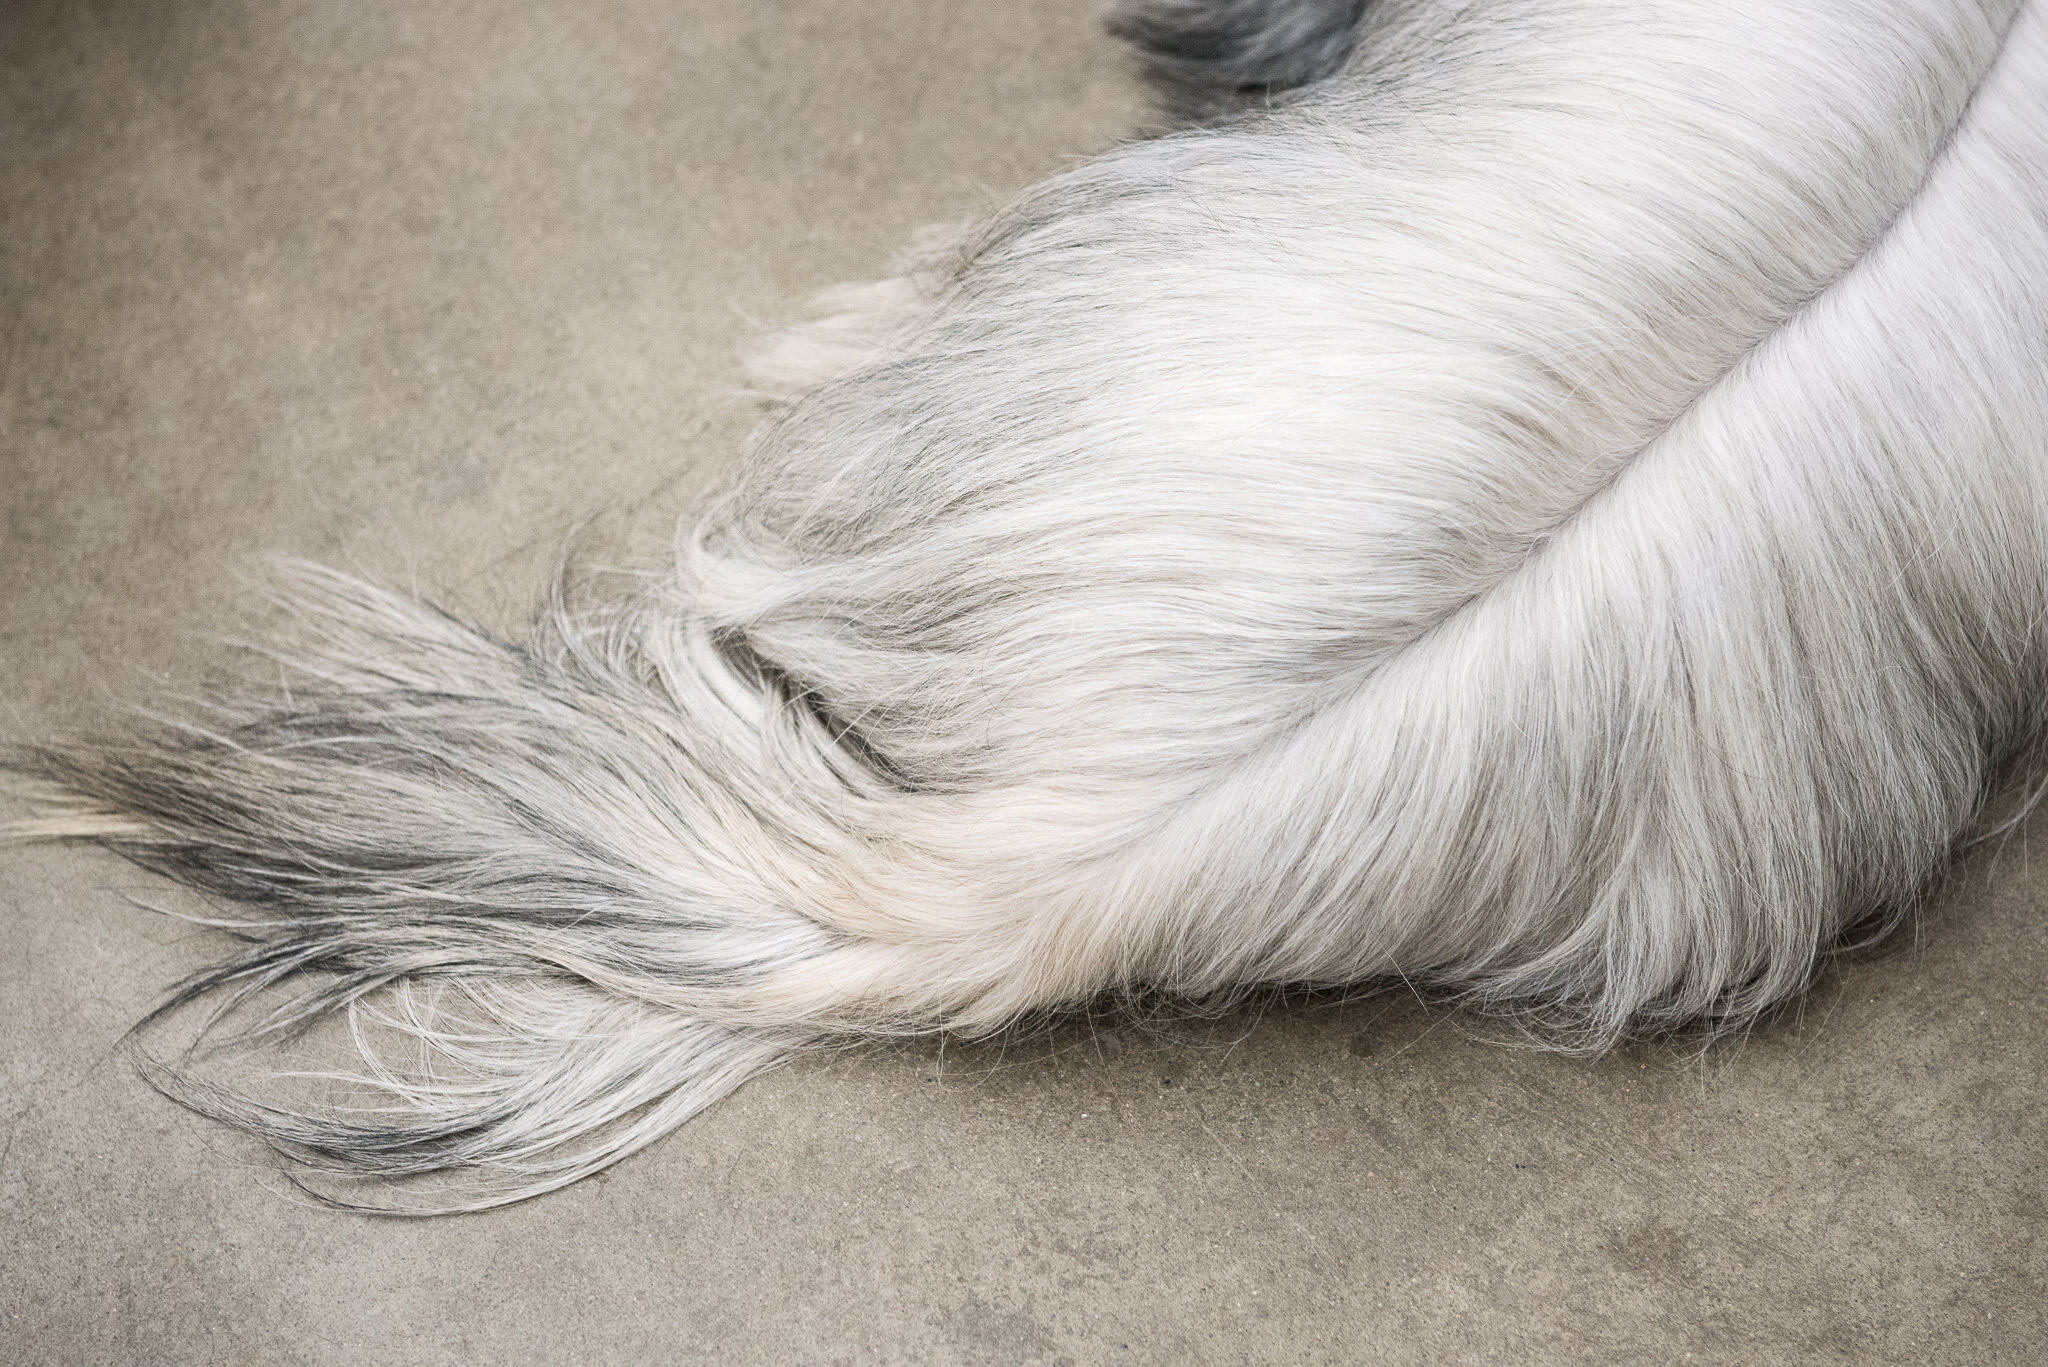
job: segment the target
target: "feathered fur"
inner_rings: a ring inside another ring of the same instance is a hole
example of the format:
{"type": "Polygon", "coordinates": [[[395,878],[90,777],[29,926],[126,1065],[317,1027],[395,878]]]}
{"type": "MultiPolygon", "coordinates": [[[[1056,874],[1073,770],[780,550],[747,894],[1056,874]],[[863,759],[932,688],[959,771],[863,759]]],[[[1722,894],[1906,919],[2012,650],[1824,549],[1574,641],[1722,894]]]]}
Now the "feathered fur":
{"type": "Polygon", "coordinates": [[[556,613],[536,643],[509,645],[409,599],[305,569],[294,606],[310,633],[288,693],[115,740],[23,754],[46,805],[17,835],[87,839],[220,897],[260,908],[247,950],[181,994],[252,993],[278,1031],[339,1011],[426,1047],[431,1068],[373,1073],[381,1110],[272,1109],[187,1081],[184,1095],[318,1166],[374,1176],[474,1170],[476,1188],[431,1209],[530,1196],[630,1151],[796,1044],[849,1032],[994,1029],[1032,1010],[1134,985],[1199,996],[1258,982],[1354,982],[1395,974],[1545,1020],[1573,1044],[1691,1021],[1742,1022],[1799,990],[1846,926],[1904,903],[1972,820],[1993,769],[2039,732],[2048,568],[2048,24],[2037,0],[1377,0],[1339,73],[1279,108],[1117,150],[1045,183],[981,225],[926,251],[900,283],[783,342],[767,379],[820,381],[775,417],[665,574],[611,614],[556,613]]]}

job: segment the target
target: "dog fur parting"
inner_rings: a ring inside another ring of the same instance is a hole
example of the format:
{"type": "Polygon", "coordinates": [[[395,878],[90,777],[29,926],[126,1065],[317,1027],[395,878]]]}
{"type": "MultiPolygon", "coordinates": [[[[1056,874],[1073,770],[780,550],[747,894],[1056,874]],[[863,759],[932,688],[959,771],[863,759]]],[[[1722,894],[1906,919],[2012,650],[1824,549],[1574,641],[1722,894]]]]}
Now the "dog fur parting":
{"type": "Polygon", "coordinates": [[[1990,776],[2040,729],[2048,587],[2048,19],[2039,0],[1379,0],[1372,5],[1147,0],[1119,19],[1174,71],[1212,85],[1328,77],[1266,110],[1118,149],[1058,176],[779,341],[756,372],[801,392],[764,427],[732,486],[681,541],[673,570],[609,612],[554,611],[533,643],[509,645],[413,599],[310,568],[284,590],[305,631],[288,690],[126,736],[17,754],[42,804],[16,836],[91,841],[252,913],[241,953],[176,989],[254,1010],[253,1039],[333,1018],[358,1030],[375,1105],[267,1101],[155,1064],[183,1100],[267,1136],[337,1199],[419,1210],[475,1207],[547,1191],[632,1151],[796,1046],[868,1032],[989,1031],[1036,1010],[1126,988],[1203,997],[1258,983],[1353,983],[1395,975],[1541,1022],[1568,1046],[1687,1023],[1739,1024],[1799,991],[1844,929],[1909,899],[1974,819],[1990,776]]]}

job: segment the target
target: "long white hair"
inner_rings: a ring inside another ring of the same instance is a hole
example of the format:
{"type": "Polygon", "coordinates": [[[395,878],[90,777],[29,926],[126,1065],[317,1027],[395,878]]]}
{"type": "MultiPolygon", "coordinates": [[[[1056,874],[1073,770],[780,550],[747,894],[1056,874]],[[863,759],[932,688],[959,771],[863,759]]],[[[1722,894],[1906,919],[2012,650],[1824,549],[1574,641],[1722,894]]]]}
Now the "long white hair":
{"type": "Polygon", "coordinates": [[[1207,124],[1120,148],[1040,185],[986,221],[925,242],[890,282],[839,291],[756,360],[755,376],[792,391],[662,577],[609,610],[554,610],[531,643],[501,641],[412,598],[308,568],[286,589],[303,629],[286,689],[116,737],[18,753],[44,805],[15,835],[88,840],[236,904],[242,951],[176,990],[253,1008],[255,1040],[334,1014],[361,1028],[373,1107],[260,1100],[157,1063],[164,1086],[332,1176],[335,1200],[462,1209],[547,1191],[634,1150],[794,1047],[851,1033],[994,1029],[1037,1010],[1129,988],[1200,998],[1258,983],[1351,983],[1399,974],[1588,1047],[1680,1023],[1739,1024],[1797,992],[1848,928],[1901,909],[1973,820],[1990,777],[2039,732],[2048,612],[2048,12],[2031,0],[1140,0],[1117,15],[1207,124]],[[402,1179],[454,1171],[463,1185],[418,1194],[402,1179]]]}

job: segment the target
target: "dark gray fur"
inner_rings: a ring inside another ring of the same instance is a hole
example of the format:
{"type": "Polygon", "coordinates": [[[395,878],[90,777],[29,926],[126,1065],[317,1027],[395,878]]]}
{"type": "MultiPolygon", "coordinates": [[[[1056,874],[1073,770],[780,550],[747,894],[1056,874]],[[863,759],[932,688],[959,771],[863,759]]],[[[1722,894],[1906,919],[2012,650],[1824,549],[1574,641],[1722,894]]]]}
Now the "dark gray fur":
{"type": "Polygon", "coordinates": [[[1370,0],[1115,0],[1107,19],[1111,31],[1134,46],[1168,94],[1170,113],[1184,121],[1200,123],[1327,77],[1341,68],[1353,49],[1357,28],[1370,0]]]}

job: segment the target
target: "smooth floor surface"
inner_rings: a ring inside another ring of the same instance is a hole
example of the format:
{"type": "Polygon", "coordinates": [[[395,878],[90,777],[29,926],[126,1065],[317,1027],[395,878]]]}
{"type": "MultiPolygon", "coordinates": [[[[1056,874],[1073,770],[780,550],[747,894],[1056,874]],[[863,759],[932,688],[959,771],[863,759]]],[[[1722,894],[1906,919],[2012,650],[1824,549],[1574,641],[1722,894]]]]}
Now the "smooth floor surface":
{"type": "MultiPolygon", "coordinates": [[[[0,850],[0,1360],[23,1363],[2022,1363],[2048,1360],[2048,1079],[2047,819],[1970,853],[1911,933],[1832,971],[1796,1013],[1709,1051],[1644,1046],[1591,1062],[1500,1046],[1472,1022],[1397,993],[1266,1005],[1219,1021],[1069,1023],[1009,1042],[858,1048],[783,1068],[604,1177],[512,1210],[422,1223],[334,1215],[298,1199],[248,1143],[155,1097],[118,1052],[119,1036],[172,977],[207,957],[204,935],[145,908],[199,904],[99,853],[0,850]]],[[[11,739],[100,722],[219,669],[267,555],[299,555],[426,587],[511,624],[560,558],[652,564],[679,513],[757,418],[733,362],[745,341],[819,285],[873,275],[918,225],[956,217],[1143,126],[1149,99],[1085,0],[180,0],[12,0],[0,12],[0,724],[11,739]]]]}

